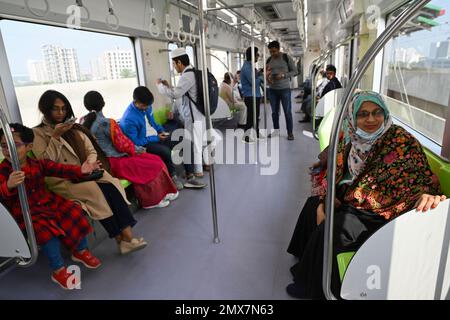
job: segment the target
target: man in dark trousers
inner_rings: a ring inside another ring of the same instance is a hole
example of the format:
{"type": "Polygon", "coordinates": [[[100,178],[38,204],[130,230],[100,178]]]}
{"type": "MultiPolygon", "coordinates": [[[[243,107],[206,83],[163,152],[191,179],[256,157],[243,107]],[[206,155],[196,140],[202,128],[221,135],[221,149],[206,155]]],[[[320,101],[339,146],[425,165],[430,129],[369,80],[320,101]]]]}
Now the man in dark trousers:
{"type": "Polygon", "coordinates": [[[268,137],[271,137],[279,134],[279,125],[280,103],[282,104],[285,117],[288,136],[288,140],[294,140],[292,115],[290,79],[297,75],[298,71],[294,61],[288,54],[280,52],[280,43],[277,41],[271,41],[268,46],[271,56],[266,62],[266,66],[268,70],[267,74],[269,86],[268,96],[272,109],[272,118],[275,131],[268,137]]]}

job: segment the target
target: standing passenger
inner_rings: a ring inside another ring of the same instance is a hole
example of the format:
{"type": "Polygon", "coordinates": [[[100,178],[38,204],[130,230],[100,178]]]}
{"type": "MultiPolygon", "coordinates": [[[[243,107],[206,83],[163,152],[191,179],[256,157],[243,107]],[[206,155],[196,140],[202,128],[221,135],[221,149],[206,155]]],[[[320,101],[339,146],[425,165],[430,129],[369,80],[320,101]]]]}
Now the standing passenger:
{"type": "MultiPolygon", "coordinates": [[[[181,99],[180,110],[180,114],[184,122],[184,128],[190,135],[192,139],[191,146],[193,153],[191,154],[192,170],[188,175],[188,179],[194,183],[200,183],[195,181],[194,170],[200,177],[203,172],[202,168],[203,150],[203,134],[206,130],[206,120],[204,115],[197,109],[195,105],[198,95],[197,88],[196,80],[194,72],[194,67],[191,65],[189,57],[186,52],[185,48],[178,48],[173,50],[171,55],[172,59],[172,64],[177,73],[181,75],[175,87],[170,86],[166,80],[157,79],[157,83],[158,89],[160,93],[172,99],[181,99]],[[201,124],[194,126],[194,123],[201,124]]],[[[202,182],[201,185],[205,186],[202,182]]]]}
{"type": "MultiPolygon", "coordinates": [[[[256,115],[254,115],[253,98],[252,63],[252,52],[251,47],[248,47],[246,51],[246,60],[243,65],[241,71],[241,75],[242,93],[244,97],[244,101],[247,108],[247,121],[245,129],[246,131],[253,128],[256,132],[256,137],[260,139],[259,124],[260,104],[262,95],[260,88],[263,81],[263,74],[255,70],[256,106],[256,115]],[[254,128],[254,117],[256,116],[256,124],[256,128],[254,128]]],[[[247,134],[244,137],[244,143],[254,143],[254,139],[247,134]]],[[[254,56],[255,63],[257,62],[259,57],[258,49],[256,46],[254,49],[255,58],[254,56]]]]}
{"type": "Polygon", "coordinates": [[[268,46],[271,55],[266,63],[269,71],[267,75],[268,79],[269,87],[268,95],[272,109],[272,119],[275,132],[269,136],[275,136],[279,134],[279,125],[280,103],[282,104],[285,117],[288,136],[288,140],[294,140],[293,129],[293,125],[291,105],[291,99],[290,78],[297,75],[297,68],[292,58],[288,54],[280,52],[280,43],[277,41],[271,41],[268,46]]]}

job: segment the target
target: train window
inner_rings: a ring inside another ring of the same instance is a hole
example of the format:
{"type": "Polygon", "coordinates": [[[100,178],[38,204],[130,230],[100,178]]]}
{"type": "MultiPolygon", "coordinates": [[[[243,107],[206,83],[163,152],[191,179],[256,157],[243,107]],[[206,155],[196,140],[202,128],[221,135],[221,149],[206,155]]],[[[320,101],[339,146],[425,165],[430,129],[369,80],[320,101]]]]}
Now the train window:
{"type": "Polygon", "coordinates": [[[0,24],[10,68],[14,82],[15,90],[23,123],[29,126],[34,126],[40,123],[41,116],[37,109],[38,101],[42,93],[49,89],[57,90],[67,96],[78,118],[87,113],[83,105],[83,98],[85,93],[91,90],[99,91],[106,101],[105,116],[119,119],[131,99],[133,90],[138,84],[134,50],[132,41],[127,37],[104,34],[9,20],[2,20],[0,24]]]}
{"type": "Polygon", "coordinates": [[[224,77],[224,75],[230,68],[229,58],[229,54],[227,51],[217,50],[211,50],[211,71],[212,73],[216,78],[219,84],[223,81],[224,77]]]}
{"type": "MultiPolygon", "coordinates": [[[[448,82],[450,75],[450,2],[443,0],[434,0],[423,8],[417,16],[401,30],[400,34],[391,40],[385,48],[382,87],[382,91],[388,98],[392,113],[402,122],[403,122],[441,146],[443,142],[445,124],[449,111],[450,88],[448,82]]],[[[395,12],[389,15],[388,24],[399,13],[395,12]]]]}

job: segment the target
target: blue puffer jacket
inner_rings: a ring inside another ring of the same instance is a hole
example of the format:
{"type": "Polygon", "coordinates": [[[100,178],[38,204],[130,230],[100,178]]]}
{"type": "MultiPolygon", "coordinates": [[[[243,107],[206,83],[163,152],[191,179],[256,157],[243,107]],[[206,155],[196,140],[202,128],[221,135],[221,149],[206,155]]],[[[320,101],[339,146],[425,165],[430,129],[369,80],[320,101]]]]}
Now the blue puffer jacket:
{"type": "Polygon", "coordinates": [[[123,132],[132,140],[135,145],[141,146],[145,146],[150,143],[156,143],[160,141],[158,135],[146,136],[146,118],[154,129],[159,133],[164,131],[163,127],[157,124],[154,119],[153,114],[152,106],[150,105],[146,111],[139,110],[132,102],[127,108],[120,121],[120,126],[123,132]]]}

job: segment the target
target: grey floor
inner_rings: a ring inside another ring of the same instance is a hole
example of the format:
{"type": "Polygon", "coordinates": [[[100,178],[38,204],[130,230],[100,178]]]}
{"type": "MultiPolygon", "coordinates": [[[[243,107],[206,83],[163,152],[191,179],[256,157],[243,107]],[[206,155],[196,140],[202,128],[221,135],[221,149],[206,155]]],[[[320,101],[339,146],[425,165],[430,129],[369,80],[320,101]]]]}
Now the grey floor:
{"type": "MultiPolygon", "coordinates": [[[[36,265],[28,269],[16,269],[0,278],[0,299],[246,299],[291,299],[285,292],[285,286],[291,282],[289,267],[296,261],[286,251],[300,209],[309,193],[308,166],[314,161],[319,150],[318,143],[303,131],[311,131],[311,124],[298,124],[301,115],[293,112],[295,141],[287,141],[284,126],[284,118],[281,114],[282,136],[280,140],[280,167],[277,175],[261,176],[259,165],[216,165],[216,187],[220,244],[213,244],[212,224],[209,188],[201,191],[183,190],[179,198],[165,209],[140,210],[135,215],[139,222],[134,229],[135,234],[144,236],[149,243],[147,248],[124,257],[119,255],[114,241],[108,240],[104,241],[94,249],[94,253],[102,260],[103,264],[98,270],[81,269],[81,290],[64,291],[50,280],[50,274],[45,257],[40,257],[36,265]]],[[[268,124],[271,129],[270,107],[267,106],[268,124]]],[[[293,103],[293,109],[297,110],[299,106],[293,103]]]]}

